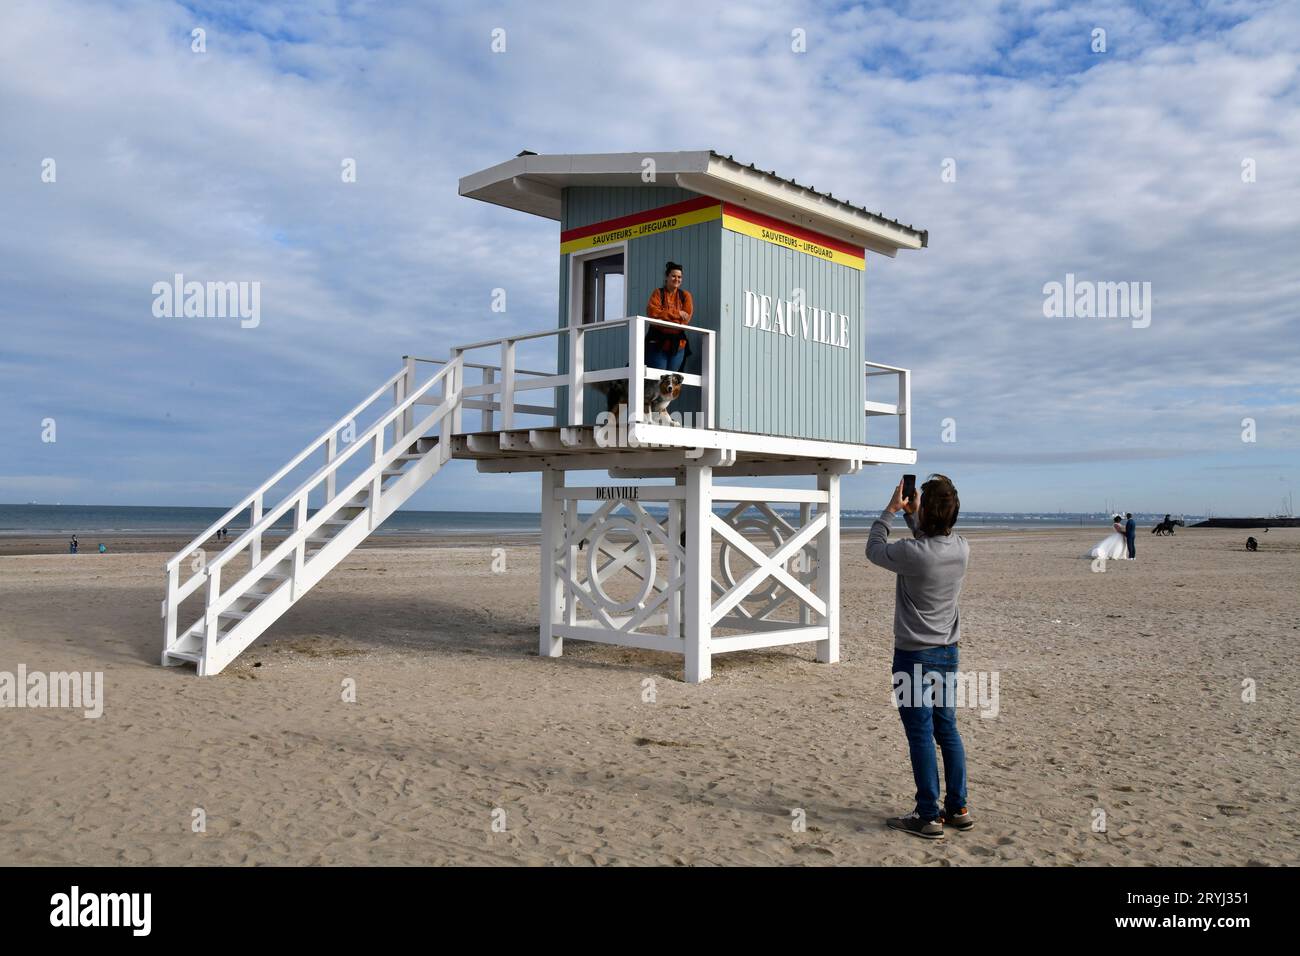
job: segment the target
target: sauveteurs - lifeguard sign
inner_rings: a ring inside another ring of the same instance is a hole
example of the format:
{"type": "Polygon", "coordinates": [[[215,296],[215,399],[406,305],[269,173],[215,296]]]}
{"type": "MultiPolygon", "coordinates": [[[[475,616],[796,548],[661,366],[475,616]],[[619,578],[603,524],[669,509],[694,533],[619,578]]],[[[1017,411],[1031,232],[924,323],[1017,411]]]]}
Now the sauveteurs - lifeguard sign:
{"type": "Polygon", "coordinates": [[[688,200],[561,232],[561,254],[568,254],[649,235],[673,230],[721,218],[725,229],[859,270],[864,270],[864,249],[816,232],[793,225],[736,205],[701,196],[688,200]]]}

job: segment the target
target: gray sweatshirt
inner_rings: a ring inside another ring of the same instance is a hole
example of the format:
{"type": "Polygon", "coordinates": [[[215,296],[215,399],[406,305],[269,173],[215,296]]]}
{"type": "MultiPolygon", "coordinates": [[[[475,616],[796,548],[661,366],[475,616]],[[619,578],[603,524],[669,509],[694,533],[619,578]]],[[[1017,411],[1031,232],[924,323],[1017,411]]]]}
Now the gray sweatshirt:
{"type": "Polygon", "coordinates": [[[872,524],[866,547],[866,556],[871,562],[897,574],[894,624],[895,646],[901,650],[920,650],[959,643],[961,637],[958,600],[969,557],[969,545],[965,538],[955,534],[944,536],[928,536],[917,530],[913,516],[906,513],[905,518],[914,538],[889,543],[891,513],[886,511],[872,524]]]}

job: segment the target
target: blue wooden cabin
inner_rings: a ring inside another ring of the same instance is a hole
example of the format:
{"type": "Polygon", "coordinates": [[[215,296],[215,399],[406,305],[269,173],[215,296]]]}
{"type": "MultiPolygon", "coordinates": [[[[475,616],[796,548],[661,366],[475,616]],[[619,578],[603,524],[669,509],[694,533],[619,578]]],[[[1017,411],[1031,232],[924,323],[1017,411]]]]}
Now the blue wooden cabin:
{"type": "MultiPolygon", "coordinates": [[[[559,221],[559,330],[584,329],[583,364],[586,374],[628,365],[636,339],[623,319],[645,314],[648,296],[662,284],[667,261],[680,263],[696,309],[687,336],[691,353],[683,370],[689,386],[673,408],[688,423],[730,432],[857,445],[884,445],[876,433],[867,441],[866,421],[877,415],[897,415],[899,440],[886,443],[896,451],[911,448],[907,403],[911,380],[906,370],[866,361],[863,283],[868,252],[888,256],[926,246],[928,233],[712,151],[554,155],[524,154],[460,180],[461,195],[559,221]],[[898,391],[865,393],[867,380],[892,375],[898,391]]],[[[558,388],[556,425],[593,424],[607,402],[588,384],[578,402],[558,388]]],[[[558,371],[568,374],[573,357],[571,335],[558,342],[558,371]]]]}

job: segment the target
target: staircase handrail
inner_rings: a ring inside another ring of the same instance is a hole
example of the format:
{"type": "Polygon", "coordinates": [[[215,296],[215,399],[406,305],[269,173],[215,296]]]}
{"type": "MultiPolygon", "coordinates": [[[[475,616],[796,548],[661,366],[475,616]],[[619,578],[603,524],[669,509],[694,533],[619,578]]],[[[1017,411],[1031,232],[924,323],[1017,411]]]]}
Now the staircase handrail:
{"type": "Polygon", "coordinates": [[[362,410],[377,400],[406,374],[406,369],[401,369],[350,411],[337,421],[301,452],[278,470],[273,476],[252,492],[167,561],[165,569],[169,571],[182,560],[192,554],[205,541],[237,515],[253,504],[256,499],[319,448],[334,434],[352,420],[362,410]]]}
{"type": "MultiPolygon", "coordinates": [[[[319,469],[282,500],[275,508],[267,512],[219,555],[206,565],[205,571],[209,573],[221,567],[237,553],[254,537],[265,532],[305,493],[313,488],[389,425],[435,385],[439,383],[453,368],[459,368],[460,362],[453,360],[374,423],[345,450],[319,469]]],[[[425,422],[421,422],[419,430],[427,429],[425,422]]],[[[390,452],[399,448],[400,440],[393,447],[390,452]]],[[[396,381],[396,376],[390,380],[389,385],[396,381]]],[[[458,394],[447,398],[458,399],[458,394]]],[[[344,495],[336,495],[336,500],[344,495]]]]}
{"type": "MultiPolygon", "coordinates": [[[[371,480],[365,473],[355,478],[344,490],[328,503],[304,526],[288,536],[243,575],[239,580],[224,588],[212,587],[205,613],[205,619],[218,617],[245,593],[247,588],[265,576],[267,572],[303,546],[303,539],[310,536],[319,526],[341,508],[371,480]]],[[[415,429],[422,433],[448,415],[455,404],[455,399],[439,404],[415,429]]],[[[394,445],[374,465],[380,468],[387,467],[402,449],[402,445],[394,445]]],[[[209,582],[220,581],[220,569],[209,567],[207,575],[209,582]]],[[[206,648],[208,637],[206,633],[204,639],[206,648]]]]}

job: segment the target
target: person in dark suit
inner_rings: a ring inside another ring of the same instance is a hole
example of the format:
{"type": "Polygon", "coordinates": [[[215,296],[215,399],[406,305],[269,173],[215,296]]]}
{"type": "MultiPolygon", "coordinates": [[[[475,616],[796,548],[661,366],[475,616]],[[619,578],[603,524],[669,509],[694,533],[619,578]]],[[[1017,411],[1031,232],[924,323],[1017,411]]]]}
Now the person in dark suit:
{"type": "Polygon", "coordinates": [[[1135,542],[1136,540],[1136,522],[1131,513],[1126,513],[1125,533],[1127,544],[1128,556],[1130,560],[1135,560],[1136,554],[1135,542]]]}

